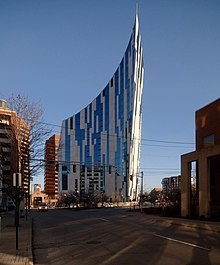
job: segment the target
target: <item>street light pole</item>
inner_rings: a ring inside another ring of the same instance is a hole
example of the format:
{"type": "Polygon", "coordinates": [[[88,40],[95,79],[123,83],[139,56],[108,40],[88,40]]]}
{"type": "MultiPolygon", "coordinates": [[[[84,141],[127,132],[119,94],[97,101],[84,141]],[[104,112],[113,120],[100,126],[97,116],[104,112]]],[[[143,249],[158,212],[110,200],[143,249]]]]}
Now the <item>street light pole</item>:
{"type": "Polygon", "coordinates": [[[16,250],[18,250],[18,234],[19,218],[19,191],[22,184],[22,177],[21,173],[14,173],[13,176],[13,186],[15,187],[16,201],[16,205],[15,218],[16,234],[16,250]]]}
{"type": "Polygon", "coordinates": [[[19,204],[18,200],[19,194],[19,188],[16,184],[15,188],[16,198],[16,214],[15,212],[16,216],[16,225],[15,223],[16,227],[16,250],[18,250],[18,234],[19,218],[19,204]]]}
{"type": "Polygon", "coordinates": [[[26,213],[26,220],[27,222],[27,218],[28,206],[28,192],[26,192],[25,195],[26,205],[25,209],[26,213]]]}
{"type": "Polygon", "coordinates": [[[141,201],[140,199],[141,205],[141,212],[143,212],[143,170],[141,173],[141,201]]]}

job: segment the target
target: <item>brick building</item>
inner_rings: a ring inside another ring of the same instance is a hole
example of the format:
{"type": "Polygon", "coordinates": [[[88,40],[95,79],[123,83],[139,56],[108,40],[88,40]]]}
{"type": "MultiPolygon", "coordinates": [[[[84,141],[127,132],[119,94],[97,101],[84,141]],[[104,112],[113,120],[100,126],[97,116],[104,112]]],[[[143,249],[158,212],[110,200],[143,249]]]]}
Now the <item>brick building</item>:
{"type": "Polygon", "coordinates": [[[196,123],[196,151],[187,154],[181,155],[181,212],[182,216],[203,216],[207,217],[214,216],[220,216],[220,98],[198,110],[195,115],[196,123]],[[192,173],[192,167],[194,166],[196,172],[192,173]]]}
{"type": "Polygon", "coordinates": [[[44,188],[45,192],[48,196],[49,201],[50,199],[52,200],[56,199],[58,192],[58,173],[56,170],[56,162],[58,159],[57,155],[58,153],[58,149],[59,145],[60,135],[56,134],[55,134],[48,139],[45,144],[45,169],[44,184],[44,188]]]}

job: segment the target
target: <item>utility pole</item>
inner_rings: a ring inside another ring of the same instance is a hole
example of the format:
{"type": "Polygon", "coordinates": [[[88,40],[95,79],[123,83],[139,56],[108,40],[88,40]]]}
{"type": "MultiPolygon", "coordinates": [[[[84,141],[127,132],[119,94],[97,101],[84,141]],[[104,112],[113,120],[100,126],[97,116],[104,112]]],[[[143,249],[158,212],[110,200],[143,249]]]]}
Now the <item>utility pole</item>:
{"type": "Polygon", "coordinates": [[[143,212],[143,170],[141,173],[141,195],[140,193],[141,197],[141,201],[140,199],[141,205],[141,212],[143,212]]]}

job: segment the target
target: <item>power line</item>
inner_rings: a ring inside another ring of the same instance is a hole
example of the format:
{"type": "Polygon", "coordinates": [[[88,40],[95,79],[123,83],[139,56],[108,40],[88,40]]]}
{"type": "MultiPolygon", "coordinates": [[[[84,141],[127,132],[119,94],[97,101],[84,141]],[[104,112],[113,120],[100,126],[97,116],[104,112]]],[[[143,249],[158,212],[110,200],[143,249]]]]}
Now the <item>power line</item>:
{"type": "Polygon", "coordinates": [[[162,143],[181,144],[189,145],[193,145],[196,143],[189,142],[175,141],[160,140],[150,139],[146,139],[142,138],[142,141],[157,142],[162,143]]]}
{"type": "Polygon", "coordinates": [[[157,145],[145,144],[141,144],[141,146],[145,146],[158,147],[173,148],[189,148],[189,146],[180,146],[166,145],[157,145]]]}
{"type": "Polygon", "coordinates": [[[30,159],[30,161],[37,161],[43,164],[42,166],[49,165],[53,165],[51,164],[57,165],[55,164],[62,165],[70,165],[68,166],[74,165],[78,165],[78,166],[82,165],[89,166],[106,167],[110,166],[114,168],[116,168],[117,167],[112,164],[110,164],[99,162],[88,162],[84,161],[84,162],[69,160],[71,161],[65,160],[57,160],[43,159],[39,159],[35,158],[37,159],[30,159]]]}
{"type": "MultiPolygon", "coordinates": [[[[171,144],[188,145],[193,145],[194,147],[195,143],[193,142],[176,141],[160,140],[155,139],[141,138],[135,138],[130,140],[139,141],[143,141],[159,143],[171,144]]],[[[36,121],[36,122],[44,124],[50,126],[61,128],[63,128],[63,126],[55,124],[40,121],[36,121]]],[[[112,137],[116,137],[119,138],[124,139],[127,137],[115,135],[110,134],[107,132],[105,132],[101,131],[97,133],[102,133],[102,135],[108,135],[112,137]]],[[[141,145],[156,146],[160,147],[164,147],[163,145],[150,145],[141,143],[141,145]]],[[[72,130],[77,130],[75,129],[74,129],[66,128],[72,130]]],[[[179,147],[177,146],[169,146],[172,147],[179,147]]],[[[169,147],[166,145],[165,145],[165,147],[169,147]]]]}
{"type": "Polygon", "coordinates": [[[141,169],[146,170],[173,170],[176,171],[181,169],[173,168],[157,168],[145,167],[141,167],[141,169]]]}
{"type": "MultiPolygon", "coordinates": [[[[102,168],[109,167],[117,168],[113,165],[100,162],[85,162],[75,161],[59,160],[55,160],[37,159],[29,159],[32,160],[37,161],[42,163],[42,166],[55,165],[53,166],[57,165],[80,166],[84,165],[84,166],[88,167],[93,166],[102,168]]],[[[180,169],[178,168],[164,168],[146,167],[140,167],[140,171],[144,171],[148,174],[150,174],[152,170],[155,174],[155,171],[162,171],[168,173],[170,172],[172,175],[172,172],[180,172],[180,169]]]]}

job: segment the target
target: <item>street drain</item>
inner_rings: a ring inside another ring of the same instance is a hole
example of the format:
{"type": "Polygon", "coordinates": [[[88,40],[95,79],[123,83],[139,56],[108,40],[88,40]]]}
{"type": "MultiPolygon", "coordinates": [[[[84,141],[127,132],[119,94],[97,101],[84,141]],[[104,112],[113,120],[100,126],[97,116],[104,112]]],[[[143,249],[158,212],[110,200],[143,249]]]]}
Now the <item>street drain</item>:
{"type": "Polygon", "coordinates": [[[100,241],[90,241],[86,242],[86,244],[100,244],[102,242],[100,241]]]}

